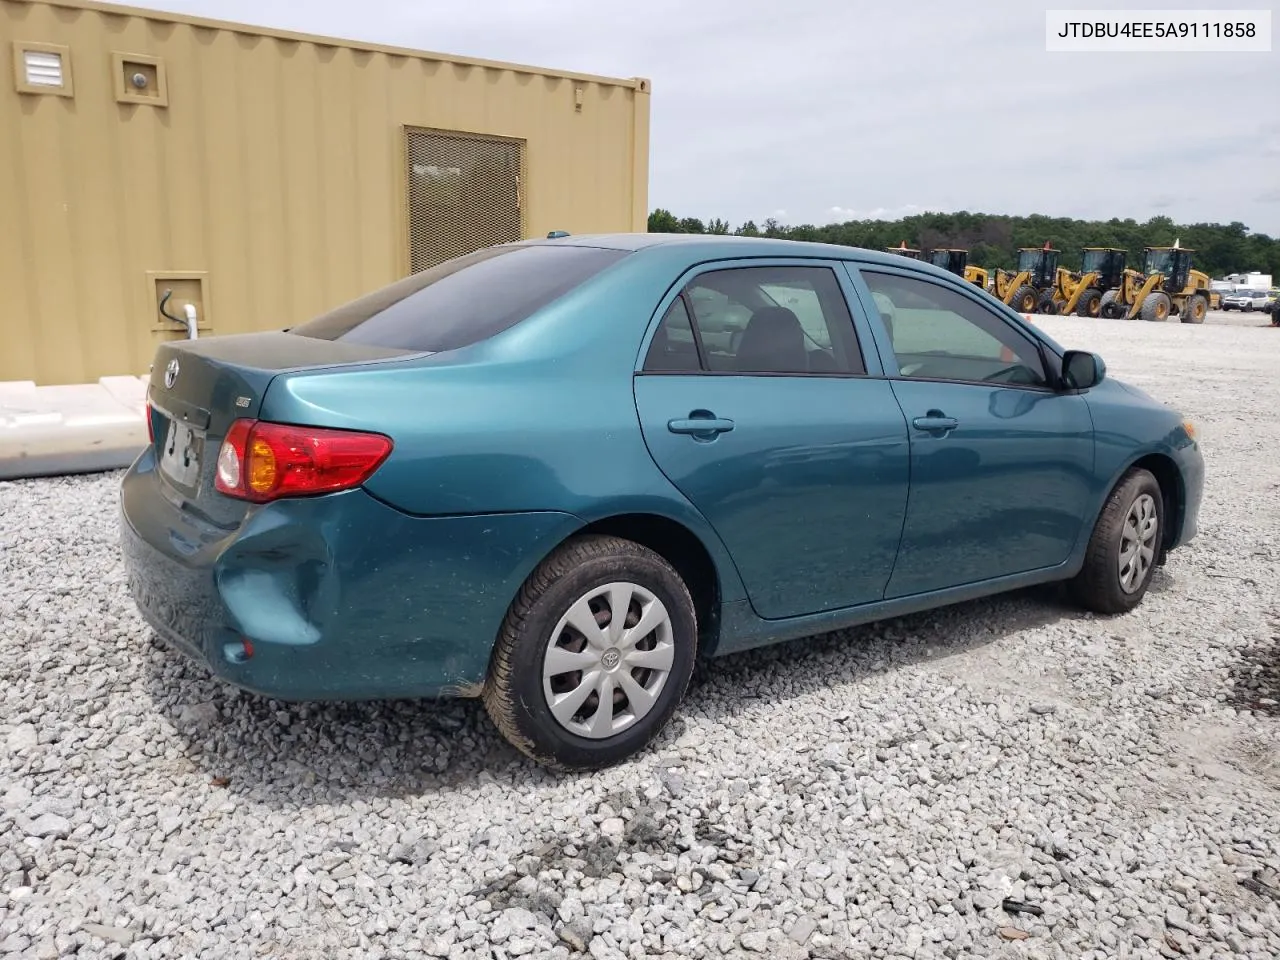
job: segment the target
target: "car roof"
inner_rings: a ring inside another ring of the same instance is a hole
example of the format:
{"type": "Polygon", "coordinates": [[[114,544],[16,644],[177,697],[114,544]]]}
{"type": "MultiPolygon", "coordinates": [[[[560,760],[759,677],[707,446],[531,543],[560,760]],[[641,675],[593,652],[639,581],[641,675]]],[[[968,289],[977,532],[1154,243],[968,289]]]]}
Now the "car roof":
{"type": "Polygon", "coordinates": [[[678,248],[698,248],[697,255],[711,258],[745,256],[819,257],[824,258],[853,259],[889,265],[908,265],[926,268],[926,272],[934,272],[940,268],[896,254],[847,245],[776,238],[743,236],[724,234],[644,233],[635,232],[570,235],[562,237],[522,241],[526,244],[537,244],[598,247],[636,252],[657,247],[678,248]]]}

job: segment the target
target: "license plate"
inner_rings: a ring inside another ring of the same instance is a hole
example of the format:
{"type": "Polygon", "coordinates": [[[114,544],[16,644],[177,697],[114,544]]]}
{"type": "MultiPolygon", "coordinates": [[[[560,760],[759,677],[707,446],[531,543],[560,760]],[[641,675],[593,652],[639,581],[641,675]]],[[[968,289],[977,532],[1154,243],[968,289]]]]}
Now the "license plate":
{"type": "Polygon", "coordinates": [[[200,461],[203,445],[203,434],[186,424],[176,420],[171,420],[161,452],[160,469],[172,480],[183,487],[194,488],[198,485],[200,471],[200,461]]]}

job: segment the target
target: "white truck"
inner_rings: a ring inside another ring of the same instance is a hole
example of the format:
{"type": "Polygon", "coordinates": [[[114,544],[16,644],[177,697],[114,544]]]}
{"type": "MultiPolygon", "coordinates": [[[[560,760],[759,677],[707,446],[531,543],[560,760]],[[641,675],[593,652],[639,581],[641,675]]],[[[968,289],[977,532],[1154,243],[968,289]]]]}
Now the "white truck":
{"type": "Polygon", "coordinates": [[[1236,273],[1227,275],[1223,281],[1234,292],[1249,290],[1270,290],[1273,286],[1272,275],[1264,274],[1259,271],[1252,271],[1247,273],[1236,273]]]}

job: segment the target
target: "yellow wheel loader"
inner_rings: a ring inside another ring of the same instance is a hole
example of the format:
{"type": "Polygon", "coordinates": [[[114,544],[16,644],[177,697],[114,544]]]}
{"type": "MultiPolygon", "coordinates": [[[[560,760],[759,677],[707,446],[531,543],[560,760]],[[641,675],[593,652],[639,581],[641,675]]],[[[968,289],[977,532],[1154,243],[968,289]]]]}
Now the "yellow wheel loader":
{"type": "Polygon", "coordinates": [[[1084,275],[1073,272],[1062,266],[1057,266],[1054,271],[1052,282],[1048,288],[1041,290],[1037,304],[1037,312],[1050,315],[1070,312],[1069,304],[1082,281],[1084,275]]]}
{"type": "Polygon", "coordinates": [[[885,252],[898,254],[916,260],[923,260],[924,258],[921,250],[913,248],[908,248],[904,239],[898,248],[890,247],[885,248],[885,252]]]}
{"type": "Polygon", "coordinates": [[[964,249],[953,249],[935,249],[930,251],[928,261],[932,264],[950,272],[981,288],[986,290],[990,281],[989,272],[984,268],[967,263],[968,251],[964,249]]]}
{"type": "Polygon", "coordinates": [[[1041,309],[1043,302],[1052,302],[1053,290],[1057,281],[1059,252],[1046,242],[1043,247],[1027,247],[1019,250],[1017,271],[1013,272],[997,268],[995,272],[993,293],[997,298],[1022,313],[1032,313],[1041,309]]]}
{"type": "Polygon", "coordinates": [[[1129,320],[1139,316],[1146,321],[1161,322],[1176,314],[1185,323],[1203,323],[1211,302],[1210,278],[1204,273],[1193,268],[1193,249],[1181,248],[1177,242],[1171,247],[1148,247],[1144,249],[1144,268],[1141,274],[1128,269],[1114,302],[1121,305],[1122,314],[1129,320]]]}
{"type": "Polygon", "coordinates": [[[1119,248],[1099,247],[1085,247],[1083,251],[1081,271],[1077,273],[1067,272],[1065,280],[1061,284],[1061,303],[1058,312],[1088,318],[1097,318],[1103,316],[1103,300],[1109,291],[1122,287],[1126,268],[1127,251],[1119,248]]]}

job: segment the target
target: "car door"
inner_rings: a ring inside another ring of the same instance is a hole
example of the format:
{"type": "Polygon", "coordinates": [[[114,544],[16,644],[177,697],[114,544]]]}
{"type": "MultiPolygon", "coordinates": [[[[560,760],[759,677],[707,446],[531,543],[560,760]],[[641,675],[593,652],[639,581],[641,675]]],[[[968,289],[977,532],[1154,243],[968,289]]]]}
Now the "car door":
{"type": "Polygon", "coordinates": [[[1079,536],[1086,535],[1094,452],[1093,423],[1084,397],[1055,390],[1036,341],[976,293],[942,279],[893,267],[862,265],[855,269],[861,298],[876,310],[875,334],[886,371],[911,430],[911,488],[902,541],[885,597],[896,598],[1052,567],[1067,560],[1079,536]]]}
{"type": "Polygon", "coordinates": [[[703,265],[667,296],[633,384],[644,439],[658,467],[710,522],[731,554],[758,616],[780,619],[880,600],[889,581],[905,516],[910,448],[905,421],[873,349],[866,358],[845,296],[850,282],[834,262],[752,260],[703,265]]]}

